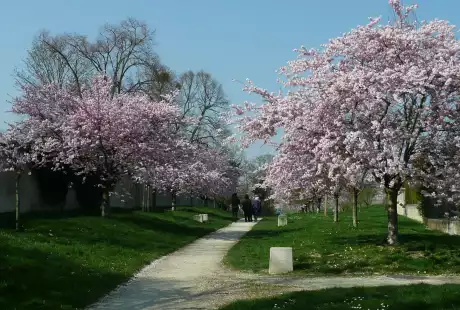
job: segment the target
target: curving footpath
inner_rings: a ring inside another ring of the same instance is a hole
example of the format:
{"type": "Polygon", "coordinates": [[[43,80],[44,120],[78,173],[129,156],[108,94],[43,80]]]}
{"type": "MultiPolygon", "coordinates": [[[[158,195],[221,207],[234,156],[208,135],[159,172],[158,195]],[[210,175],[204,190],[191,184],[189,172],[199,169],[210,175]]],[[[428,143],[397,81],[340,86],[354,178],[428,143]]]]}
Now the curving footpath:
{"type": "Polygon", "coordinates": [[[228,291],[232,292],[231,298],[236,291],[231,288],[235,281],[229,281],[231,272],[225,271],[221,265],[222,259],[230,248],[257,223],[247,223],[240,220],[207,236],[202,238],[179,250],[152,262],[132,278],[129,282],[115,290],[97,303],[89,307],[90,310],[114,309],[121,310],[174,309],[214,309],[213,302],[209,303],[209,299],[219,299],[219,305],[222,300],[228,300],[228,291]]]}
{"type": "Polygon", "coordinates": [[[286,292],[305,290],[315,290],[334,287],[378,286],[389,285],[404,285],[422,283],[433,284],[460,283],[460,278],[456,277],[436,276],[419,277],[415,276],[374,276],[352,277],[295,277],[260,275],[232,271],[223,267],[221,263],[228,250],[246,233],[257,223],[246,223],[240,220],[203,238],[179,250],[152,262],[132,278],[129,282],[118,288],[97,303],[88,308],[88,310],[115,310],[186,309],[216,309],[235,300],[253,298],[260,298],[286,292]]]}

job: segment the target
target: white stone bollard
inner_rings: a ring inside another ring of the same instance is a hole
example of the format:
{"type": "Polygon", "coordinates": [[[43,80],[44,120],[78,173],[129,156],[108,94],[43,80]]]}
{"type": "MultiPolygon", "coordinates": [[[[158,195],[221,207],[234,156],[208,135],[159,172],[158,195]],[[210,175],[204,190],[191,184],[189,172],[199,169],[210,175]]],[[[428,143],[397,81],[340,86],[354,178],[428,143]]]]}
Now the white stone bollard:
{"type": "Polygon", "coordinates": [[[288,223],[287,216],[285,215],[279,215],[278,218],[278,227],[282,226],[286,226],[288,223]]]}
{"type": "Polygon", "coordinates": [[[203,219],[202,214],[197,214],[199,215],[194,215],[193,217],[195,221],[202,223],[203,221],[203,219]]]}
{"type": "Polygon", "coordinates": [[[271,247],[270,249],[269,272],[269,274],[279,274],[291,272],[293,271],[293,264],[292,247],[271,247]]]}
{"type": "Polygon", "coordinates": [[[208,220],[208,214],[201,214],[202,218],[202,220],[203,222],[207,222],[208,220]]]}

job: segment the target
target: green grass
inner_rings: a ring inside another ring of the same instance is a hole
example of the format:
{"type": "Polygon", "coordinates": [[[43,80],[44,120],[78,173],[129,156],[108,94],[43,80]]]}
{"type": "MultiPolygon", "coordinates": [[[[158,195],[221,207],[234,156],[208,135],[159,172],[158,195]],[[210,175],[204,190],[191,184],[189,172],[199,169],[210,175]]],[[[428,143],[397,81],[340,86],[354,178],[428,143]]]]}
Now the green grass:
{"type": "Polygon", "coordinates": [[[293,248],[294,268],[294,274],[332,275],[361,274],[442,274],[460,273],[460,236],[451,236],[440,232],[427,230],[424,225],[401,216],[399,217],[400,231],[400,245],[394,247],[386,246],[385,242],[387,231],[386,213],[382,206],[374,206],[367,208],[362,208],[359,214],[359,229],[352,228],[352,221],[350,213],[341,213],[340,223],[334,223],[331,216],[326,217],[322,214],[290,214],[288,226],[277,227],[277,219],[273,217],[268,217],[255,226],[253,230],[243,237],[241,241],[229,251],[224,261],[232,268],[265,273],[268,269],[270,247],[277,247],[284,246],[293,248]]]}
{"type": "MultiPolygon", "coordinates": [[[[109,218],[104,219],[97,216],[85,216],[76,214],[50,215],[36,215],[26,217],[24,221],[25,232],[17,233],[10,228],[0,227],[0,310],[25,309],[80,309],[94,302],[120,284],[126,281],[137,271],[152,260],[171,252],[231,222],[231,214],[217,209],[193,208],[180,208],[176,212],[153,213],[129,212],[115,213],[109,218]],[[209,223],[199,223],[192,220],[192,216],[197,213],[209,213],[209,223]]],[[[3,217],[3,223],[15,223],[3,217]]]]}
{"type": "Polygon", "coordinates": [[[379,309],[404,310],[451,310],[460,309],[460,285],[452,285],[432,286],[423,285],[374,287],[362,288],[338,288],[315,291],[307,291],[284,294],[277,297],[259,300],[239,301],[225,307],[220,310],[265,310],[269,309],[300,310],[343,310],[352,309],[375,310],[379,309]]]}

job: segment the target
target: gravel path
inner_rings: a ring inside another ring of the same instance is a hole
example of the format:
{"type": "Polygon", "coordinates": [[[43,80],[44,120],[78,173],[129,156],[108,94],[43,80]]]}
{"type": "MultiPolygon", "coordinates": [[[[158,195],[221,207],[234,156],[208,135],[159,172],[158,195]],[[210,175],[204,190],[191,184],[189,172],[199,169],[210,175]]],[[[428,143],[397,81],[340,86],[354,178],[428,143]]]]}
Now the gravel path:
{"type": "Polygon", "coordinates": [[[274,276],[244,273],[229,270],[223,267],[221,263],[222,259],[230,248],[247,232],[256,224],[239,221],[215,232],[179,250],[153,262],[142,270],[126,284],[120,287],[91,307],[87,310],[112,310],[189,309],[217,309],[226,304],[239,299],[260,298],[286,292],[304,290],[314,290],[335,287],[373,286],[392,285],[404,285],[420,283],[436,284],[453,283],[460,284],[460,278],[456,277],[429,276],[425,277],[407,276],[317,277],[274,276]]]}
{"type": "Polygon", "coordinates": [[[224,270],[221,265],[221,261],[229,249],[247,232],[253,227],[256,223],[246,223],[240,220],[207,236],[202,238],[179,250],[155,261],[143,269],[128,282],[88,309],[94,310],[105,309],[117,310],[178,309],[215,309],[213,303],[208,303],[209,299],[231,300],[237,292],[232,286],[240,285],[240,281],[235,282],[235,275],[231,276],[231,272],[224,270]],[[234,293],[229,295],[229,291],[234,293]]]}

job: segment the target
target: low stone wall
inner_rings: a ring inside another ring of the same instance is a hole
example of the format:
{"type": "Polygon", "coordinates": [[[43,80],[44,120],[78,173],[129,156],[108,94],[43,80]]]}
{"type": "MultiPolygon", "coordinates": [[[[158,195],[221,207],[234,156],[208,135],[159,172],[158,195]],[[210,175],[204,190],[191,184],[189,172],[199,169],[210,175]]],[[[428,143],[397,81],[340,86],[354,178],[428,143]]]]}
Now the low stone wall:
{"type": "MultiPolygon", "coordinates": [[[[14,172],[7,172],[3,173],[0,173],[0,212],[14,211],[15,206],[15,178],[16,176],[14,172]]],[[[25,189],[19,193],[19,198],[24,212],[30,211],[32,209],[37,209],[39,203],[36,198],[37,194],[37,187],[33,179],[28,175],[26,174],[20,177],[19,187],[25,189]]]]}
{"type": "Polygon", "coordinates": [[[441,219],[437,219],[427,218],[422,217],[416,205],[407,205],[404,207],[398,208],[398,214],[405,216],[418,222],[423,223],[428,229],[440,231],[452,235],[460,235],[460,220],[441,219]]]}
{"type": "MultiPolygon", "coordinates": [[[[19,193],[21,213],[26,213],[32,211],[59,210],[70,210],[79,208],[79,204],[76,197],[76,193],[73,188],[69,188],[66,197],[65,202],[58,206],[50,206],[45,203],[41,197],[37,181],[32,175],[28,175],[28,173],[24,173],[20,178],[19,187],[19,193]]],[[[143,190],[141,186],[137,186],[128,180],[122,180],[117,186],[115,190],[120,195],[114,195],[110,197],[110,202],[112,207],[129,209],[139,207],[142,205],[143,190]],[[126,191],[129,195],[123,195],[126,191]]],[[[0,213],[11,212],[15,211],[15,193],[16,189],[15,184],[15,178],[16,176],[14,172],[0,172],[0,213]]],[[[176,206],[200,206],[204,205],[204,201],[196,197],[184,196],[178,196],[176,199],[176,206]]],[[[156,207],[170,207],[172,202],[171,195],[157,193],[156,198],[156,207]]],[[[209,206],[213,205],[210,200],[209,206]]]]}
{"type": "Polygon", "coordinates": [[[421,223],[424,223],[428,229],[440,231],[452,235],[460,235],[460,220],[438,219],[424,218],[421,214],[418,208],[418,205],[410,204],[405,204],[405,198],[404,189],[402,189],[398,195],[398,205],[397,210],[399,215],[402,215],[421,223]]]}
{"type": "Polygon", "coordinates": [[[426,218],[425,217],[424,222],[427,227],[428,228],[432,230],[436,230],[452,235],[459,235],[460,233],[460,222],[459,220],[439,219],[430,219],[426,218]]]}

